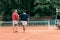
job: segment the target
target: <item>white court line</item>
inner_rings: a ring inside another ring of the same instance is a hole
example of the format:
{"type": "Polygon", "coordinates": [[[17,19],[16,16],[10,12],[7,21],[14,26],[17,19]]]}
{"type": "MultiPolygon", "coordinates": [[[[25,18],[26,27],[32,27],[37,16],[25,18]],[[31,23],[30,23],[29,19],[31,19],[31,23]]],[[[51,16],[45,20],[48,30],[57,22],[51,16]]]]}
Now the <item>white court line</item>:
{"type": "Polygon", "coordinates": [[[55,30],[26,30],[26,32],[44,32],[53,31],[55,30]]]}
{"type": "Polygon", "coordinates": [[[29,35],[22,38],[19,40],[23,40],[27,38],[33,34],[29,34],[29,35]]]}
{"type": "MultiPolygon", "coordinates": [[[[27,31],[26,29],[26,32],[47,32],[53,31],[53,32],[57,30],[29,30],[27,31]]],[[[27,36],[25,36],[19,40],[23,40],[27,38],[33,34],[34,33],[32,33],[27,36]]]]}

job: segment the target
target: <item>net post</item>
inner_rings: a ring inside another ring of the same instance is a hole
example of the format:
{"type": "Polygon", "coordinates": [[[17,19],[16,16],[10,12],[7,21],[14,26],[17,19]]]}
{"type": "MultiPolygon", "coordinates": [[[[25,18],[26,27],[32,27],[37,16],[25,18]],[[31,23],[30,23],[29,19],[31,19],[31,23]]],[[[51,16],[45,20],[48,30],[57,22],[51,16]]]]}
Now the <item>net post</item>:
{"type": "Polygon", "coordinates": [[[48,29],[50,29],[50,21],[48,19],[48,29]]]}

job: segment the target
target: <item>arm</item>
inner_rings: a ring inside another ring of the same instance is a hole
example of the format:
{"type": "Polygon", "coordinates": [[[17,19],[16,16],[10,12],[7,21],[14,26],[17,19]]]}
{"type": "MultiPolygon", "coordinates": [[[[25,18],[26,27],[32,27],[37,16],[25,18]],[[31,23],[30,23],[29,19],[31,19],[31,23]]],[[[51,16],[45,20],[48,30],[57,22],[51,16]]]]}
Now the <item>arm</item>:
{"type": "Polygon", "coordinates": [[[27,19],[29,22],[29,18],[27,14],[27,19]]]}
{"type": "Polygon", "coordinates": [[[19,16],[20,15],[16,14],[16,20],[19,20],[19,16]]]}
{"type": "Polygon", "coordinates": [[[26,19],[29,21],[29,18],[26,19]]]}
{"type": "Polygon", "coordinates": [[[19,19],[19,14],[18,16],[18,21],[19,19]]]}

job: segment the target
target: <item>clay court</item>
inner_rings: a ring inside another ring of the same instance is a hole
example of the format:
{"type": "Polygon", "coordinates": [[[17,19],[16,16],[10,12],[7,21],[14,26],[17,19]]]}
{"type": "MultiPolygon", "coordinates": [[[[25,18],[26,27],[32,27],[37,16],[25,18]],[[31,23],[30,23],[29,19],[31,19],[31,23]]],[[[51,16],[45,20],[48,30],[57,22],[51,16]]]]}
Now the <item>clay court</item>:
{"type": "Polygon", "coordinates": [[[60,30],[56,30],[54,26],[51,26],[49,30],[48,27],[44,26],[35,26],[37,27],[33,26],[30,26],[26,27],[26,30],[27,31],[23,32],[22,27],[19,26],[18,28],[18,32],[17,33],[13,33],[13,31],[12,26],[4,26],[2,27],[1,25],[0,30],[0,40],[60,40],[60,30]]]}

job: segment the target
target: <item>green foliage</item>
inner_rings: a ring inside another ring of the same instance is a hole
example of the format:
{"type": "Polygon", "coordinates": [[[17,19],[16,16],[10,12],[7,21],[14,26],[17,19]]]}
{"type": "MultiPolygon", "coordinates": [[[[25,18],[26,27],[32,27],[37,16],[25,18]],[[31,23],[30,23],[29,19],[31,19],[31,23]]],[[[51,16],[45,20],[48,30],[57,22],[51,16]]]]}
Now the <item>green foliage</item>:
{"type": "Polygon", "coordinates": [[[56,13],[55,10],[56,12],[56,7],[53,5],[56,5],[51,2],[52,1],[48,1],[44,0],[46,1],[42,0],[43,1],[37,0],[38,1],[34,0],[36,1],[35,4],[36,6],[34,8],[34,12],[40,15],[41,16],[52,16],[56,14],[56,13]]]}
{"type": "Polygon", "coordinates": [[[3,16],[3,20],[11,20],[11,16],[12,12],[13,9],[17,9],[19,14],[23,11],[21,10],[26,10],[26,11],[31,18],[33,16],[34,17],[47,16],[52,16],[56,15],[56,7],[59,7],[60,4],[55,0],[51,1],[53,0],[46,1],[48,0],[0,0],[0,16],[3,16]],[[7,18],[7,16],[8,16],[8,17],[7,18]]]}

